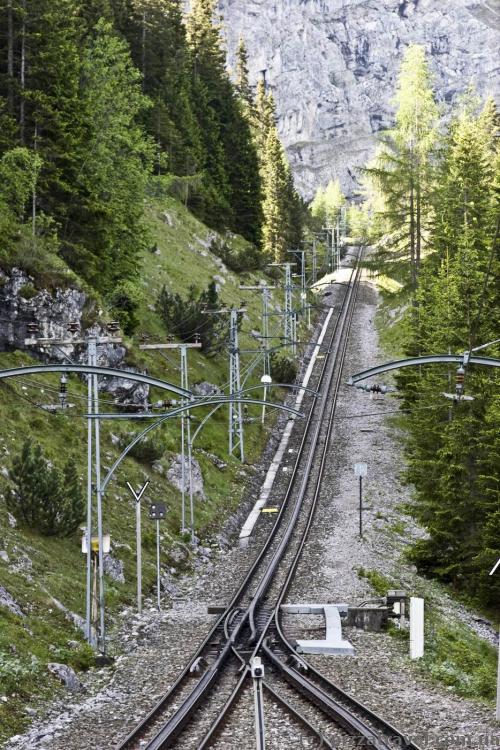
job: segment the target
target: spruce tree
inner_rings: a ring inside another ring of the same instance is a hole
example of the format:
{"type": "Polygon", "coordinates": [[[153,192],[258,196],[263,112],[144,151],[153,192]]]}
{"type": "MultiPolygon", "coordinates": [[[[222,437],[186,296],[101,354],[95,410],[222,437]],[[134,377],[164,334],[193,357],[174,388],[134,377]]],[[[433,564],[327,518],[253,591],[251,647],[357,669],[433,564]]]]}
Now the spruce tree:
{"type": "Polygon", "coordinates": [[[141,92],[139,71],[132,65],[127,45],[116,36],[108,22],[100,21],[86,47],[82,69],[81,109],[85,122],[86,139],[79,152],[79,169],[75,182],[78,198],[71,202],[69,215],[62,236],[64,254],[70,266],[104,293],[112,293],[118,281],[132,277],[136,273],[138,253],[146,245],[147,236],[143,219],[143,207],[142,200],[152,161],[152,146],[136,120],[149,103],[141,92]]]}

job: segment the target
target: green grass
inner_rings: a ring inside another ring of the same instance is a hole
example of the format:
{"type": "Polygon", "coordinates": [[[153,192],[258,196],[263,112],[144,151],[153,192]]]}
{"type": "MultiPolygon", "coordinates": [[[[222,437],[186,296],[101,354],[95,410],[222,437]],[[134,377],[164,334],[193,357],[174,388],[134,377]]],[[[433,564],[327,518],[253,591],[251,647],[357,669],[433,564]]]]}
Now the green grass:
{"type": "Polygon", "coordinates": [[[464,625],[447,623],[438,615],[434,615],[428,608],[425,638],[425,657],[417,662],[418,669],[432,679],[446,686],[455,693],[463,697],[493,702],[496,691],[497,649],[482,639],[464,625]]]}
{"type": "Polygon", "coordinates": [[[363,568],[358,568],[357,573],[359,578],[367,580],[374,590],[379,596],[385,596],[388,590],[394,588],[394,581],[375,570],[367,570],[363,568]]]}
{"type": "MultiPolygon", "coordinates": [[[[54,604],[52,597],[80,616],[84,615],[85,587],[84,557],[81,553],[79,533],[69,538],[43,537],[28,528],[10,528],[4,499],[9,487],[8,479],[0,472],[0,548],[9,554],[10,564],[0,561],[0,581],[19,603],[27,617],[19,618],[0,608],[0,697],[7,696],[7,702],[0,701],[0,742],[25,728],[30,720],[25,708],[63,690],[46,669],[47,662],[58,661],[86,670],[93,660],[81,634],[54,604]],[[22,556],[31,561],[29,570],[12,571],[22,556]],[[78,640],[79,647],[71,650],[67,640],[78,640]]],[[[149,205],[148,216],[158,253],[144,252],[141,277],[144,292],[140,312],[140,327],[133,339],[127,339],[127,363],[147,369],[150,374],[178,384],[177,352],[171,352],[169,362],[156,353],[138,351],[142,333],[152,341],[166,341],[167,333],[153,306],[162,285],[186,294],[191,283],[202,289],[217,275],[222,275],[219,265],[206,246],[211,233],[180,204],[169,198],[149,205]]],[[[83,486],[86,478],[86,423],[74,415],[86,413],[86,385],[73,375],[69,382],[69,400],[77,405],[68,415],[50,415],[30,403],[58,400],[48,388],[59,388],[58,376],[23,377],[23,381],[0,386],[0,468],[8,468],[13,454],[19,450],[27,434],[41,443],[48,458],[60,464],[71,454],[76,455],[83,486]]],[[[184,542],[179,533],[181,516],[180,495],[145,459],[126,458],[108,487],[104,500],[105,531],[111,533],[113,555],[124,562],[125,584],[106,581],[106,602],[110,627],[119,608],[135,600],[135,505],[126,486],[127,480],[135,487],[150,479],[146,499],[165,501],[169,513],[162,527],[162,565],[175,567],[179,574],[190,567],[190,559],[175,563],[173,549],[184,542]]],[[[202,452],[194,451],[204,477],[206,500],[195,502],[196,532],[205,545],[220,527],[221,521],[238,507],[244,488],[239,460],[227,457],[227,409],[220,409],[204,427],[194,446],[217,455],[228,463],[222,472],[202,452]]],[[[260,328],[261,295],[239,291],[239,283],[254,284],[264,276],[263,272],[239,275],[228,272],[220,289],[223,304],[238,305],[244,300],[248,309],[240,340],[241,349],[256,349],[256,343],[248,331],[260,328]]],[[[189,353],[190,384],[206,380],[220,385],[228,381],[228,356],[207,357],[199,351],[189,353]]],[[[105,471],[119,455],[120,447],[141,429],[137,422],[102,422],[102,462],[105,471]]],[[[143,503],[143,588],[152,590],[155,579],[155,554],[154,531],[143,503]]],[[[161,461],[165,471],[180,448],[180,425],[172,422],[158,429],[155,434],[163,449],[161,461]]],[[[268,437],[269,430],[256,421],[245,426],[246,462],[255,463],[268,437]]],[[[6,368],[34,362],[28,353],[2,353],[1,368],[6,368]]],[[[193,410],[193,427],[208,412],[193,410]]],[[[246,385],[259,384],[259,366],[246,385]]],[[[164,393],[154,389],[149,396],[152,401],[165,397],[164,393]]],[[[259,407],[249,407],[249,418],[259,415],[259,407]]],[[[242,238],[232,237],[226,241],[243,246],[242,238]]],[[[281,326],[281,317],[272,320],[272,328],[281,326]]],[[[243,355],[243,368],[253,355],[243,355]]],[[[102,393],[102,409],[109,397],[102,393]]],[[[274,292],[276,302],[280,293],[274,292]]]]}
{"type": "MultiPolygon", "coordinates": [[[[438,684],[443,685],[456,694],[466,698],[493,702],[496,690],[497,649],[459,622],[449,623],[439,611],[439,603],[436,599],[436,594],[429,590],[426,582],[421,582],[419,591],[413,593],[425,598],[425,652],[423,658],[411,663],[420,673],[438,684]]],[[[395,585],[393,580],[376,571],[361,568],[357,571],[359,577],[368,581],[377,595],[382,596],[395,585]]],[[[409,632],[407,628],[400,629],[390,622],[387,631],[390,635],[406,643],[409,638],[409,632]]]]}

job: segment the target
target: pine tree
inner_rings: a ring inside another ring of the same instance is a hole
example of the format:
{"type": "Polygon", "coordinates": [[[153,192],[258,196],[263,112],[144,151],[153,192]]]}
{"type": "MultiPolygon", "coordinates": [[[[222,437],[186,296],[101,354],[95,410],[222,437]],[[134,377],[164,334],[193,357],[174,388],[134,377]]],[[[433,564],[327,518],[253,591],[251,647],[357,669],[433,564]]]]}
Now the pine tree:
{"type": "Polygon", "coordinates": [[[81,32],[77,15],[78,0],[38,0],[28,3],[24,0],[13,0],[7,5],[9,33],[8,48],[0,51],[8,57],[7,76],[0,78],[0,95],[6,96],[10,113],[15,120],[17,128],[15,142],[9,143],[10,147],[22,146],[36,151],[44,165],[40,178],[37,200],[39,210],[54,217],[57,222],[62,222],[73,194],[78,146],[82,138],[82,124],[79,97],[81,32]]]}
{"type": "Polygon", "coordinates": [[[225,67],[225,53],[222,46],[220,25],[214,23],[216,0],[194,0],[187,22],[187,35],[192,58],[193,72],[193,90],[196,103],[196,112],[204,144],[206,156],[204,167],[208,181],[205,193],[204,219],[211,225],[221,229],[228,226],[254,242],[259,242],[261,220],[260,201],[260,183],[257,154],[252,139],[249,125],[225,67]]]}
{"type": "MultiPolygon", "coordinates": [[[[488,567],[493,564],[497,546],[491,539],[492,529],[496,529],[498,504],[500,498],[495,459],[500,450],[498,437],[499,417],[495,396],[495,377],[481,369],[467,368],[466,390],[475,400],[453,406],[444,400],[442,392],[454,390],[454,369],[426,368],[397,378],[407,403],[415,409],[408,419],[408,477],[416,486],[415,516],[427,527],[430,536],[417,544],[411,555],[421,568],[480,598],[483,603],[491,604],[491,587],[484,585],[488,567]]],[[[498,158],[492,136],[496,113],[489,103],[478,117],[469,98],[451,123],[436,174],[437,185],[433,196],[436,218],[429,240],[429,254],[423,259],[417,296],[419,317],[410,316],[410,349],[423,349],[427,352],[463,351],[496,338],[500,323],[499,298],[500,259],[497,248],[498,216],[498,158]]],[[[488,353],[494,356],[500,349],[492,347],[488,353]]]]}
{"type": "Polygon", "coordinates": [[[9,476],[12,486],[7,497],[7,506],[22,523],[46,536],[55,535],[68,535],[75,532],[84,515],[85,502],[75,463],[72,458],[67,461],[62,472],[45,458],[40,444],[33,445],[32,440],[26,439],[19,454],[14,456],[9,476]]]}
{"type": "Polygon", "coordinates": [[[340,209],[345,202],[345,198],[342,192],[339,180],[330,180],[326,188],[320,186],[317,190],[310,207],[312,216],[316,219],[319,227],[323,227],[326,224],[331,225],[335,224],[340,213],[340,209]]]}

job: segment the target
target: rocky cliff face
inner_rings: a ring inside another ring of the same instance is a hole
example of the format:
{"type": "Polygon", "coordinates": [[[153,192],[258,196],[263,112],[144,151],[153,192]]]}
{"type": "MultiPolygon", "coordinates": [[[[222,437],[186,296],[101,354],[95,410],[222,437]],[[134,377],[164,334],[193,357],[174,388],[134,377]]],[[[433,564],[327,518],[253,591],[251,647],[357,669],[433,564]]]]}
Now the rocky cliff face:
{"type": "Polygon", "coordinates": [[[252,81],[263,75],[276,96],[281,136],[287,148],[299,189],[309,198],[318,185],[338,176],[345,189],[350,190],[356,185],[356,170],[373,154],[376,132],[391,124],[392,110],[390,102],[403,51],[411,43],[423,43],[430,57],[438,98],[448,104],[472,82],[482,96],[490,93],[500,99],[498,43],[500,24],[500,4],[498,0],[220,0],[219,7],[225,19],[230,65],[240,36],[245,39],[250,52],[252,81]]]}
{"type": "MultiPolygon", "coordinates": [[[[86,349],[83,345],[51,346],[37,346],[27,345],[25,341],[34,337],[58,339],[69,339],[68,325],[75,322],[83,328],[75,338],[84,337],[88,332],[84,326],[83,316],[87,298],[85,293],[75,288],[47,290],[34,288],[34,279],[21,270],[14,268],[8,274],[0,269],[0,351],[28,350],[45,361],[53,363],[72,361],[79,363],[87,363],[86,349]],[[39,329],[36,334],[29,333],[28,324],[37,322],[39,329]]],[[[146,405],[149,394],[149,386],[124,378],[114,377],[99,381],[99,389],[111,394],[119,404],[126,406],[131,405],[146,405]]],[[[138,370],[124,366],[127,350],[123,345],[104,343],[97,347],[98,365],[116,368],[138,370]]],[[[97,336],[105,332],[97,326],[93,329],[97,336]]]]}

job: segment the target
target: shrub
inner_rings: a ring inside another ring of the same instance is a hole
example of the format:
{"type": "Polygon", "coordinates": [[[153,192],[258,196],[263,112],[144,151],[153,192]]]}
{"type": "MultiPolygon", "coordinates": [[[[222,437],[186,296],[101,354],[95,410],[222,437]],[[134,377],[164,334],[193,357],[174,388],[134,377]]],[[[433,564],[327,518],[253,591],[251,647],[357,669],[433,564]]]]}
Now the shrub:
{"type": "Polygon", "coordinates": [[[30,282],[21,287],[19,291],[19,296],[26,300],[31,299],[36,296],[37,292],[33,284],[30,282]]]}
{"type": "Polygon", "coordinates": [[[135,283],[129,280],[122,280],[116,285],[115,289],[110,296],[110,306],[116,313],[116,315],[125,334],[130,335],[134,332],[138,325],[139,321],[137,315],[137,311],[141,301],[141,292],[135,283]]]}
{"type": "Polygon", "coordinates": [[[13,486],[7,494],[7,507],[19,521],[47,536],[54,535],[68,536],[76,530],[84,515],[85,503],[74,459],[67,460],[62,471],[52,465],[44,456],[40,444],[35,445],[28,439],[24,443],[20,453],[13,458],[10,476],[13,486]]]}
{"type": "Polygon", "coordinates": [[[271,375],[274,381],[278,383],[292,383],[295,381],[297,374],[297,365],[291,358],[282,355],[272,354],[271,357],[271,375]]]}
{"type": "Polygon", "coordinates": [[[193,285],[189,289],[187,299],[183,299],[178,293],[171,293],[164,286],[157,301],[157,310],[169,332],[173,333],[185,342],[192,342],[199,339],[205,352],[215,353],[224,347],[227,338],[226,334],[229,317],[228,313],[213,315],[205,314],[204,310],[218,310],[220,306],[219,296],[216,287],[215,282],[211,282],[206,289],[199,293],[193,285]]]}
{"type": "Polygon", "coordinates": [[[234,247],[220,239],[213,239],[210,247],[210,251],[222,260],[228,268],[237,273],[254,270],[261,268],[263,263],[262,255],[255,245],[248,244],[241,248],[234,247]]]}
{"type": "MultiPolygon", "coordinates": [[[[157,437],[146,437],[133,446],[128,455],[140,462],[151,464],[155,461],[161,458],[165,450],[165,446],[161,439],[157,437]]],[[[128,444],[128,440],[120,441],[120,448],[123,450],[128,444]]]]}

